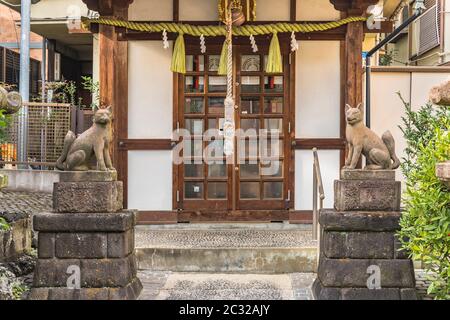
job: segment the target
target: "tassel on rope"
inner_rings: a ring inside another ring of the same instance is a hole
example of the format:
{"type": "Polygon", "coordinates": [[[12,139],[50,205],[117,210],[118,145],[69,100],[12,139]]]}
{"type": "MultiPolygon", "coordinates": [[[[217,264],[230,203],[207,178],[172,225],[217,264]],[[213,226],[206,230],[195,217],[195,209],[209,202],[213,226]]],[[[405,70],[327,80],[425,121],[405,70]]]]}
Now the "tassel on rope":
{"type": "Polygon", "coordinates": [[[228,47],[228,43],[226,39],[223,44],[223,45],[221,53],[219,66],[218,73],[220,75],[227,75],[227,63],[228,47]]]}
{"type": "Polygon", "coordinates": [[[171,67],[171,71],[184,74],[186,71],[186,67],[185,48],[184,37],[182,33],[180,33],[176,40],[173,53],[171,67]]]}
{"type": "Polygon", "coordinates": [[[266,72],[269,73],[279,73],[283,72],[283,69],[282,60],[279,42],[278,37],[276,32],[274,32],[271,41],[269,49],[268,59],[266,67],[266,72]]]}

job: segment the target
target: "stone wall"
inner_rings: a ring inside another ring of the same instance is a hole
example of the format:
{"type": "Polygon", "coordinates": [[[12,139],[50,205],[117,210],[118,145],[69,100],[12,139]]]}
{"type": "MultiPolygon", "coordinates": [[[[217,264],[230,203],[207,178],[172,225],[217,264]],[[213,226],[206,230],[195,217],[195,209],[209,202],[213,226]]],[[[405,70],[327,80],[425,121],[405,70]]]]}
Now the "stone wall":
{"type": "Polygon", "coordinates": [[[12,214],[0,213],[0,217],[3,217],[8,223],[10,227],[8,230],[0,230],[0,262],[6,261],[10,261],[25,253],[29,252],[31,249],[32,236],[31,231],[31,222],[29,216],[25,214],[12,214]]]}

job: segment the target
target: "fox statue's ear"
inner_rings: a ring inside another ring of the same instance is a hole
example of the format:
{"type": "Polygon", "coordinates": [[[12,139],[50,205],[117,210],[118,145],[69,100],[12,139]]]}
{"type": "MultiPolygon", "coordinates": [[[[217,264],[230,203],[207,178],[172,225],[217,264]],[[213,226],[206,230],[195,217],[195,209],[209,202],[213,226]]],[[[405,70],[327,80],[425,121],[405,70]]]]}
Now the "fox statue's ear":
{"type": "Polygon", "coordinates": [[[364,111],[364,108],[362,103],[359,103],[357,107],[361,112],[364,111]]]}
{"type": "Polygon", "coordinates": [[[345,111],[346,113],[349,109],[353,108],[348,104],[346,104],[345,107],[345,111]]]}
{"type": "Polygon", "coordinates": [[[113,107],[109,106],[105,109],[111,114],[112,114],[112,108],[113,107]]]}
{"type": "Polygon", "coordinates": [[[96,113],[99,109],[97,105],[94,105],[93,108],[93,112],[96,113]]]}

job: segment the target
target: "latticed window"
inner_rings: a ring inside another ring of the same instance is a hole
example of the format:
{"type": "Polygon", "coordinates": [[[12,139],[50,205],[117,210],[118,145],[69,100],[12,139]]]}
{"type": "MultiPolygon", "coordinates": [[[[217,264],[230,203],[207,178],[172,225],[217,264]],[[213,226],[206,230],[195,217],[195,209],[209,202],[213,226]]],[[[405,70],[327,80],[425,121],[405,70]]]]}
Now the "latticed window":
{"type": "Polygon", "coordinates": [[[421,55],[430,50],[440,45],[440,1],[436,0],[426,0],[425,5],[427,9],[422,15],[414,24],[415,36],[413,40],[413,54],[417,55],[421,55]]]}

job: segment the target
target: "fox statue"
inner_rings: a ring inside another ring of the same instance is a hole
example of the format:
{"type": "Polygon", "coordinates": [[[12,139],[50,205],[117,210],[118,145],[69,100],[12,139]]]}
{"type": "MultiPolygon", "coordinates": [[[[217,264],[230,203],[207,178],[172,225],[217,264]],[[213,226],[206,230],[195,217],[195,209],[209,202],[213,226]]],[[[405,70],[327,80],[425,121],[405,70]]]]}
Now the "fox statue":
{"type": "Polygon", "coordinates": [[[364,125],[363,120],[363,107],[361,103],[355,108],[354,108],[347,104],[346,107],[346,120],[347,124],[346,129],[346,139],[348,144],[349,150],[345,163],[344,169],[355,169],[362,153],[366,159],[366,164],[365,169],[372,170],[395,169],[399,167],[400,162],[395,153],[395,144],[394,139],[390,131],[386,131],[382,136],[381,139],[371,130],[364,125]]]}
{"type": "Polygon", "coordinates": [[[96,109],[94,114],[92,126],[78,137],[71,131],[68,132],[64,141],[63,151],[56,163],[56,168],[65,171],[78,171],[99,170],[101,171],[114,170],[109,152],[109,148],[111,141],[111,130],[112,112],[111,107],[101,109],[96,109]]]}

